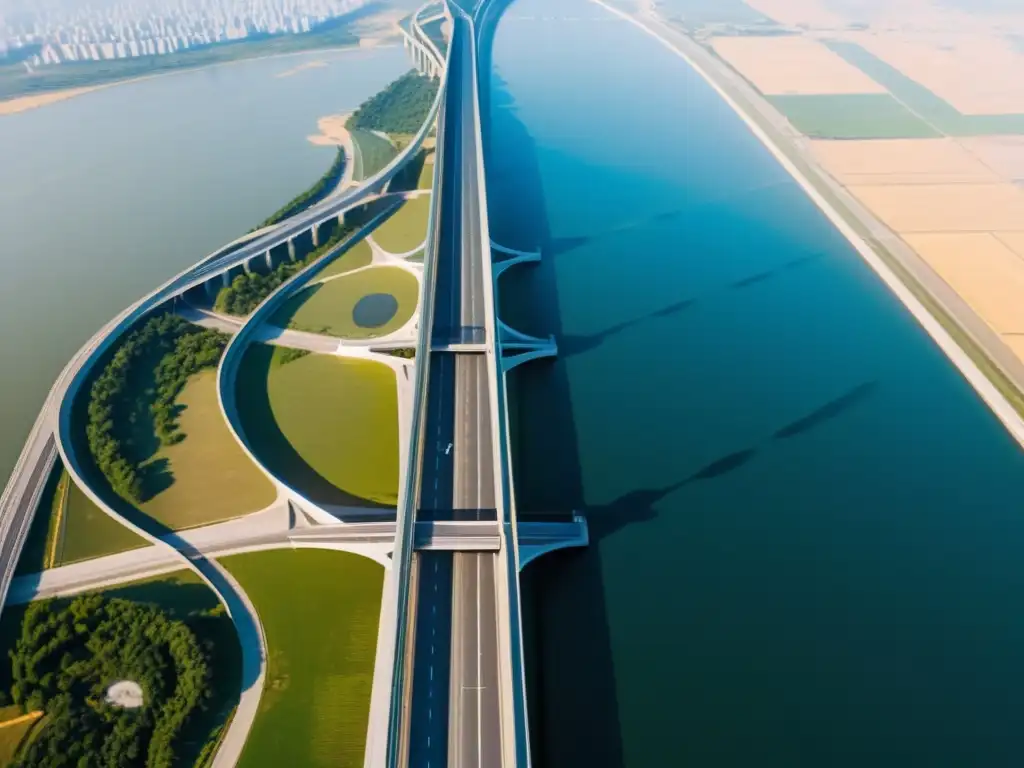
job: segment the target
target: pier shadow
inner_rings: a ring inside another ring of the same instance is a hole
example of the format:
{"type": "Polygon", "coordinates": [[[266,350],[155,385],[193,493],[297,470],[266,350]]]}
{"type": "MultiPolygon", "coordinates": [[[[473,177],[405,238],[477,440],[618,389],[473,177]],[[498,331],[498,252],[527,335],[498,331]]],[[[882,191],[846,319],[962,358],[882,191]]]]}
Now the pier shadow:
{"type": "Polygon", "coordinates": [[[568,334],[557,337],[559,356],[564,359],[593,350],[610,337],[654,319],[667,318],[682,312],[696,304],[698,299],[688,298],[636,318],[616,324],[602,331],[592,334],[578,335],[568,334]]]}
{"type": "MultiPolygon", "coordinates": [[[[545,556],[529,566],[521,575],[524,642],[533,763],[539,768],[568,768],[584,766],[616,768],[624,762],[599,546],[582,551],[545,556]]],[[[541,263],[514,267],[501,278],[499,296],[503,320],[527,333],[559,338],[563,353],[578,353],[625,328],[611,328],[593,338],[569,339],[562,332],[554,254],[568,244],[551,241],[536,145],[525,125],[517,117],[512,96],[502,79],[491,75],[491,44],[496,21],[481,26],[482,105],[492,228],[496,240],[518,248],[542,248],[541,263]],[[493,143],[500,134],[500,147],[493,143]]],[[[507,375],[513,476],[520,520],[546,519],[584,508],[577,430],[571,405],[571,392],[564,364],[520,365],[507,375]]],[[[650,518],[655,495],[640,494],[595,512],[590,534],[598,539],[631,522],[650,518]]]]}

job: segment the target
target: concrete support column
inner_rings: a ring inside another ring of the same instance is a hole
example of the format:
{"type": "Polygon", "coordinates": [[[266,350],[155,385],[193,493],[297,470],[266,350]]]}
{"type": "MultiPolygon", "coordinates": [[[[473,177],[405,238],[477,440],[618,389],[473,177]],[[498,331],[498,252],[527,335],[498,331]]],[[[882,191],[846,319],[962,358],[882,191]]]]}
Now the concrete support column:
{"type": "Polygon", "coordinates": [[[288,239],[287,244],[288,256],[290,261],[295,261],[296,257],[296,251],[294,241],[293,239],[288,239]]]}
{"type": "Polygon", "coordinates": [[[221,274],[222,286],[226,287],[230,285],[231,280],[230,279],[230,269],[221,274]]]}
{"type": "Polygon", "coordinates": [[[264,254],[266,265],[269,270],[273,269],[273,262],[270,248],[264,254]]]}
{"type": "Polygon", "coordinates": [[[315,248],[319,247],[319,225],[314,225],[311,229],[311,234],[312,244],[315,250],[315,248]]]}

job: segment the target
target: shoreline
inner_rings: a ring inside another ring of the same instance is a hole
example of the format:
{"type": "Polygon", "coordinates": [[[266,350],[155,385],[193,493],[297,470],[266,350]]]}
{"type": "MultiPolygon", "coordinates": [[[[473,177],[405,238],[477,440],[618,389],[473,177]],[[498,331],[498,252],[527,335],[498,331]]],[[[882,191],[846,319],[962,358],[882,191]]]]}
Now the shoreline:
{"type": "MultiPolygon", "coordinates": [[[[1024,420],[1010,402],[941,323],[890,266],[833,206],[768,134],[705,69],[670,41],[639,19],[600,0],[590,1],[640,29],[687,63],[743,121],[746,126],[799,185],[810,199],[825,215],[908,310],[996,416],[1015,440],[1024,448],[1024,420]]],[[[919,288],[928,293],[926,287],[918,283],[919,288]]]]}
{"type": "Polygon", "coordinates": [[[361,38],[358,44],[352,45],[312,48],[305,50],[274,53],[191,66],[183,66],[173,70],[133,76],[102,83],[21,95],[0,101],[0,118],[20,114],[101,90],[121,85],[159,78],[250,62],[317,54],[335,54],[396,47],[398,43],[377,42],[365,44],[361,38]]]}

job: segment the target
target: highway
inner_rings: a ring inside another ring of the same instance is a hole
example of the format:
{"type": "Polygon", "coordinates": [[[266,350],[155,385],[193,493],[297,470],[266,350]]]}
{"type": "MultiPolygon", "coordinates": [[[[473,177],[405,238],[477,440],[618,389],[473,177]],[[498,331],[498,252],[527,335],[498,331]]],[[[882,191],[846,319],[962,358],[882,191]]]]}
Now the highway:
{"type": "MultiPolygon", "coordinates": [[[[474,118],[473,30],[468,18],[456,11],[448,78],[441,213],[440,217],[426,421],[417,520],[497,521],[489,355],[491,343],[486,333],[490,286],[481,222],[479,179],[478,127],[474,118]]],[[[408,742],[409,766],[496,766],[502,763],[498,643],[498,604],[494,552],[420,553],[415,556],[413,671],[408,742]]]]}

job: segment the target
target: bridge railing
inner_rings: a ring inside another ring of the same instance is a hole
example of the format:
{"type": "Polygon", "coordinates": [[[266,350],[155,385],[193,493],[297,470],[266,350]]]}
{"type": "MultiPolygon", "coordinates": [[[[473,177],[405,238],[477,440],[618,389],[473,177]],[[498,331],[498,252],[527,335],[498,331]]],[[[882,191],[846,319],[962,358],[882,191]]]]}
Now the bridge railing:
{"type": "MultiPolygon", "coordinates": [[[[404,709],[408,673],[405,650],[409,639],[407,622],[410,599],[410,576],[416,519],[421,481],[422,457],[426,440],[427,390],[429,382],[430,342],[436,287],[436,264],[439,247],[441,206],[444,195],[444,181],[446,110],[439,109],[437,121],[433,186],[424,254],[424,271],[421,290],[419,333],[416,348],[415,385],[411,421],[410,445],[400,495],[396,524],[395,548],[392,555],[395,572],[393,602],[397,617],[391,662],[390,703],[387,731],[385,763],[388,768],[401,768],[407,713],[404,709]]],[[[446,94],[452,50],[449,46],[438,96],[442,100],[446,94]]]]}
{"type": "Polygon", "coordinates": [[[505,677],[506,684],[511,684],[510,700],[502,696],[503,707],[511,703],[511,711],[502,712],[505,721],[512,720],[512,755],[506,754],[518,768],[527,768],[531,763],[528,713],[519,582],[519,554],[517,518],[508,442],[509,426],[504,376],[500,363],[501,343],[496,327],[497,321],[495,292],[487,200],[480,105],[479,65],[477,24],[487,24],[486,16],[497,4],[492,0],[482,0],[474,9],[472,20],[473,104],[477,130],[477,183],[480,200],[482,245],[485,270],[489,338],[492,345],[491,378],[492,431],[495,436],[495,462],[498,468],[499,486],[496,499],[502,522],[502,563],[504,567],[501,579],[506,589],[508,604],[506,633],[509,668],[505,677]]]}

